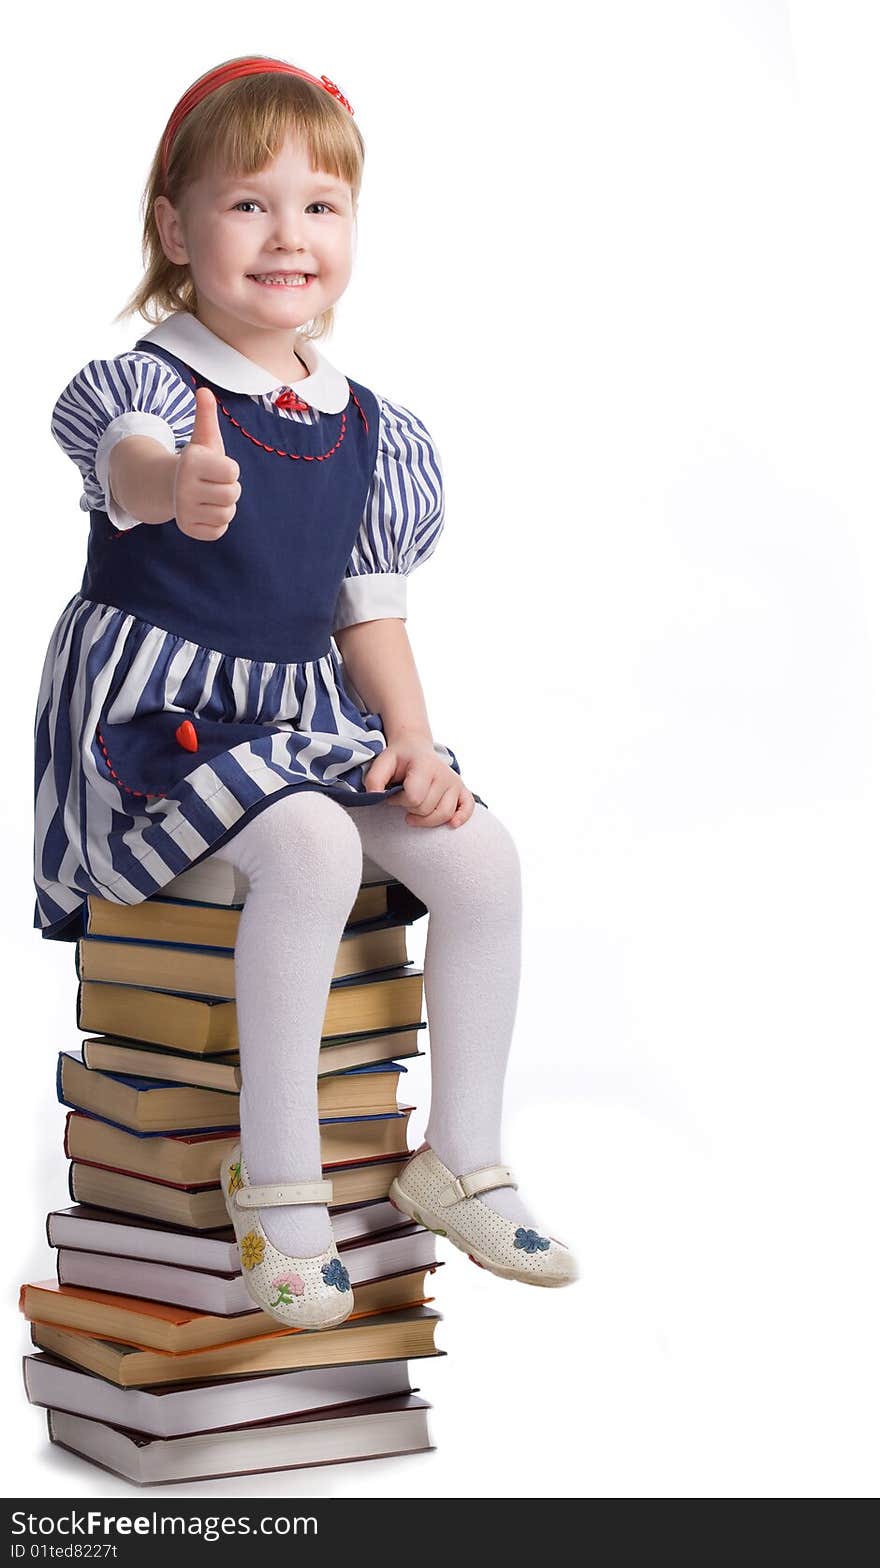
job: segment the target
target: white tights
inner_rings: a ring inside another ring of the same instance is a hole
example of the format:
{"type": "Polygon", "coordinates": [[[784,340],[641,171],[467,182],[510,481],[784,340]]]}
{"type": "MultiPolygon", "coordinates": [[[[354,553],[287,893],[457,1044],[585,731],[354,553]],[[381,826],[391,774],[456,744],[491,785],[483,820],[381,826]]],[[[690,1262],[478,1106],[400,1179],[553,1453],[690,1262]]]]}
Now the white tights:
{"type": "MultiPolygon", "coordinates": [[[[518,998],[521,951],[521,886],[519,858],[513,839],[497,817],[479,803],[463,826],[423,828],[405,823],[405,810],[387,800],[350,808],[315,790],[299,790],[267,806],[214,854],[241,869],[249,883],[235,947],[235,981],[242,1080],[240,1114],[243,1154],[252,1183],[291,1182],[319,1178],[321,1165],[317,1102],[317,1058],[334,961],[361,882],[363,853],[415,893],[429,910],[424,976],[430,1045],[431,1101],[425,1140],[455,1174],[502,1162],[501,1131],[503,1086],[518,998]]],[[[316,1204],[259,1211],[266,1234],[282,1252],[302,1257],[322,1252],[333,1236],[326,1208],[316,1204]]],[[[503,1187],[482,1195],[482,1201],[519,1223],[535,1224],[515,1189],[503,1187]]]]}

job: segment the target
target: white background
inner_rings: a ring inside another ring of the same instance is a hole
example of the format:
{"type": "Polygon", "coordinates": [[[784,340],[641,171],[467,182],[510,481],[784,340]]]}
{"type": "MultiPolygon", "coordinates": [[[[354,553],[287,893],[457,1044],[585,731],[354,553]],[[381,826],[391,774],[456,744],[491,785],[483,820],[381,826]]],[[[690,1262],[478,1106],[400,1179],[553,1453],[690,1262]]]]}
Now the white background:
{"type": "Polygon", "coordinates": [[[53,399],[82,363],[132,346],[144,323],[110,324],[140,275],[138,203],[151,156],[173,103],[202,71],[238,53],[273,53],[333,78],[352,102],[368,148],[355,275],[324,351],[343,371],[419,412],[437,439],[446,472],[447,530],[435,557],[410,581],[409,626],[436,736],[454,748],[466,780],[510,827],[521,850],[525,897],[524,970],[509,1076],[506,1151],[527,1199],[580,1254],[583,1281],[564,1292],[533,1291],[480,1273],[452,1248],[435,1279],[445,1359],[416,1366],[438,1449],[424,1457],[180,1487],[169,1496],[873,1495],[877,1478],[877,640],[878,32],[871,6],[751,0],[421,6],[396,3],[251,11],[217,0],[211,6],[131,13],[127,40],[101,4],[43,14],[15,12],[4,95],[6,568],[4,636],[5,1051],[3,1481],[9,1495],[148,1496],[47,1444],[44,1415],[23,1398],[20,1358],[30,1339],[15,1305],[19,1282],[52,1274],[44,1214],[68,1201],[54,1073],[58,1048],[75,1046],[73,948],[43,941],[31,927],[32,719],[45,643],[82,574],[87,533],[76,471],[49,436],[53,399]]]}

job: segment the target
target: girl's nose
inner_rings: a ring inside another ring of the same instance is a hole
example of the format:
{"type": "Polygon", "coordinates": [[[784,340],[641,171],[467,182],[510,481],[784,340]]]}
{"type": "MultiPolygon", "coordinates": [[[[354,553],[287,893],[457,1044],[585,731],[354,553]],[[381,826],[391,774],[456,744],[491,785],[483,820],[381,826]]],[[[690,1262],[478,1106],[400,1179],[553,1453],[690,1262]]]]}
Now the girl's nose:
{"type": "Polygon", "coordinates": [[[300,251],[305,249],[304,226],[301,213],[300,214],[279,215],[274,226],[273,239],[274,243],[281,245],[292,251],[300,251]]]}

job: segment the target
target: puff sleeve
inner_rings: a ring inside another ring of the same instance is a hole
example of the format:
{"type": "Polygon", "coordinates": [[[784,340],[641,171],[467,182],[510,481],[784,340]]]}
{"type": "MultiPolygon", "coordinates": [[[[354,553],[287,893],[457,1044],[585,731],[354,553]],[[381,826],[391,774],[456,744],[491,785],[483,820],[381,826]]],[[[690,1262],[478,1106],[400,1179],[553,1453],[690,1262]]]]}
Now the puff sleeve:
{"type": "Polygon", "coordinates": [[[335,606],[333,632],[363,621],[389,617],[406,619],[406,577],[434,552],[443,527],[444,503],[442,471],[436,447],[424,424],[407,408],[380,398],[376,465],[358,534],[335,606]]]}
{"type": "Polygon", "coordinates": [[[81,510],[104,510],[118,530],[136,527],[139,521],[123,510],[110,492],[109,471],[110,454],[117,442],[132,434],[154,437],[172,454],[190,440],[195,416],[194,393],[169,364],[145,352],[134,350],[111,359],[90,361],[67,385],[54,406],[51,421],[51,434],[80,470],[84,487],[79,503],[81,510]]]}

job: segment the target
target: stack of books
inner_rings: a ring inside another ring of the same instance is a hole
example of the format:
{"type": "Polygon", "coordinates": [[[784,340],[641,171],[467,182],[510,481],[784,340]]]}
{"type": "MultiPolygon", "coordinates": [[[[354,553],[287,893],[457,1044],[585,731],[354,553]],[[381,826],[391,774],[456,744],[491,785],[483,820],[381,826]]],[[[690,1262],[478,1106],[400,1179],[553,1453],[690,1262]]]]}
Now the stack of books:
{"type": "Polygon", "coordinates": [[[319,1056],[318,1091],[323,1175],[333,1181],[332,1229],[356,1298],[350,1319],[328,1331],[290,1329],[254,1304],[244,1286],[239,1251],[218,1180],[221,1161],[238,1140],[240,1072],[234,986],[234,944],[246,889],[231,865],[207,859],[134,907],[89,898],[76,948],[78,1029],[86,1034],[80,1049],[59,1051],[57,1097],[67,1109],[64,1138],[72,1203],[47,1215],[47,1241],[55,1250],[56,1278],[23,1284],[19,1298],[37,1352],[23,1356],[25,1388],[31,1403],[46,1407],[50,1440],[137,1484],[176,1482],[429,1450],[428,1405],[413,1388],[408,1362],[437,1354],[430,1277],[438,1266],[432,1233],[402,1218],[386,1195],[409,1153],[407,1130],[412,1107],[397,1100],[406,1060],[419,1056],[424,973],[407,959],[407,927],[427,910],[411,892],[365,858],[362,884],[341,940],[328,997],[319,1056]]]}

